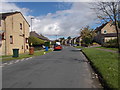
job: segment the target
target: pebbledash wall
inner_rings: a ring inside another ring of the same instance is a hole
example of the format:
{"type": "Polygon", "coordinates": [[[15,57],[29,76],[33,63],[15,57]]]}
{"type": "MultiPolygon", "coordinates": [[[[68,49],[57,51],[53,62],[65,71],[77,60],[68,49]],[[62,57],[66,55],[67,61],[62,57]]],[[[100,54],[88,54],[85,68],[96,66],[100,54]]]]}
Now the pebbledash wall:
{"type": "Polygon", "coordinates": [[[25,18],[24,17],[21,12],[12,12],[14,13],[4,14],[6,13],[2,14],[1,26],[0,29],[1,30],[3,31],[2,40],[2,44],[0,48],[1,51],[2,49],[2,55],[12,55],[13,53],[13,49],[19,49],[19,53],[24,53],[29,51],[28,36],[29,38],[29,25],[25,18]]]}

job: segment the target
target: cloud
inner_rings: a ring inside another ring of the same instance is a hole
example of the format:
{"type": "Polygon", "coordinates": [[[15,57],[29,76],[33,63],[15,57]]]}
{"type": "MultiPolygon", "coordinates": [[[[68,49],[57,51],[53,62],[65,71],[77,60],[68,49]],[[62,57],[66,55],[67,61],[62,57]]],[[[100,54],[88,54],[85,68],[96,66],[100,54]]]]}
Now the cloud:
{"type": "Polygon", "coordinates": [[[11,3],[4,2],[0,3],[0,7],[1,5],[3,6],[1,7],[0,8],[0,12],[8,12],[12,10],[15,11],[21,11],[31,25],[31,17],[35,18],[32,21],[32,30],[36,31],[37,33],[42,34],[48,36],[56,35],[60,36],[59,35],[67,37],[70,36],[78,36],[80,32],[80,30],[81,28],[86,26],[87,25],[91,25],[95,23],[95,20],[94,20],[96,17],[95,13],[90,9],[90,5],[89,2],[80,2],[68,3],[68,6],[67,3],[63,3],[59,5],[58,4],[58,8],[62,9],[64,10],[59,10],[55,12],[57,13],[48,13],[48,14],[44,16],[40,16],[36,17],[29,15],[29,11],[30,12],[32,11],[27,8],[22,8],[18,7],[15,3],[11,3]],[[67,9],[64,8],[68,7],[67,8],[67,9]]]}
{"type": "Polygon", "coordinates": [[[94,23],[96,16],[94,12],[90,9],[90,5],[89,3],[81,2],[74,2],[76,3],[72,3],[72,5],[70,9],[58,11],[57,12],[52,14],[53,13],[49,13],[45,16],[41,16],[37,17],[33,20],[33,30],[34,30],[38,33],[40,33],[46,35],[53,35],[70,36],[78,36],[80,32],[80,30],[81,28],[87,26],[85,25],[90,25],[94,24],[94,23]]]}
{"type": "Polygon", "coordinates": [[[27,16],[29,13],[30,11],[31,13],[31,10],[27,8],[21,8],[16,5],[17,4],[10,2],[12,3],[4,2],[0,2],[0,13],[3,12],[5,13],[6,12],[19,11],[23,13],[23,15],[27,16]]]}

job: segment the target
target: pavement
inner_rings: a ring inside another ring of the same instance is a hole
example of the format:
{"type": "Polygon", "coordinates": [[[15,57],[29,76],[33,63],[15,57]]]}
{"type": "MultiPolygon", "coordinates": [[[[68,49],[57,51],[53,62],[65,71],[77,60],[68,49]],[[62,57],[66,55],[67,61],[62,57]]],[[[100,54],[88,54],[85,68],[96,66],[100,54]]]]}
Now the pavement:
{"type": "Polygon", "coordinates": [[[64,46],[62,51],[54,51],[41,56],[37,56],[32,58],[15,63],[2,67],[2,87],[5,88],[102,88],[97,76],[91,68],[86,58],[79,49],[77,49],[73,47],[68,46],[64,46]]]}

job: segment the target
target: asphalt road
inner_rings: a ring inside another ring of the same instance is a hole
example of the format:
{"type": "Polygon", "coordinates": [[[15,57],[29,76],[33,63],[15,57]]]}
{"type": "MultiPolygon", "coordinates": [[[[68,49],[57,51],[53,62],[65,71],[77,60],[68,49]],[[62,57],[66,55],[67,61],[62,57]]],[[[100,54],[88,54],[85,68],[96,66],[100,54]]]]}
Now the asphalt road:
{"type": "Polygon", "coordinates": [[[87,60],[84,55],[80,51],[75,48],[66,46],[65,48],[64,46],[62,51],[55,51],[45,54],[47,55],[39,56],[35,57],[28,60],[6,66],[2,68],[2,84],[3,88],[101,88],[101,86],[98,80],[94,78],[93,72],[94,73],[87,62],[87,60]]]}

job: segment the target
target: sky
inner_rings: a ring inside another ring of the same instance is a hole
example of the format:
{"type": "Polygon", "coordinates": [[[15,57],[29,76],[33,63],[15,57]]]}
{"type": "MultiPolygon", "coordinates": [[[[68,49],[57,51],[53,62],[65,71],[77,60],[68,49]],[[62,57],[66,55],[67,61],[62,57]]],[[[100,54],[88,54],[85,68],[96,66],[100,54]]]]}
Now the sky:
{"type": "MultiPolygon", "coordinates": [[[[56,34],[57,36],[57,38],[63,37],[67,38],[68,36],[75,37],[80,35],[80,30],[84,27],[88,25],[92,28],[96,28],[98,25],[99,21],[96,20],[96,16],[95,12],[91,9],[89,9],[93,6],[89,3],[91,2],[2,2],[0,6],[2,5],[2,7],[0,7],[0,12],[5,12],[18,11],[22,12],[22,13],[25,17],[31,26],[31,18],[35,18],[33,19],[32,20],[32,31],[36,31],[38,34],[42,34],[46,36],[50,39],[52,40],[56,39],[56,34]]],[[[30,30],[31,32],[31,27],[30,30]]]]}

